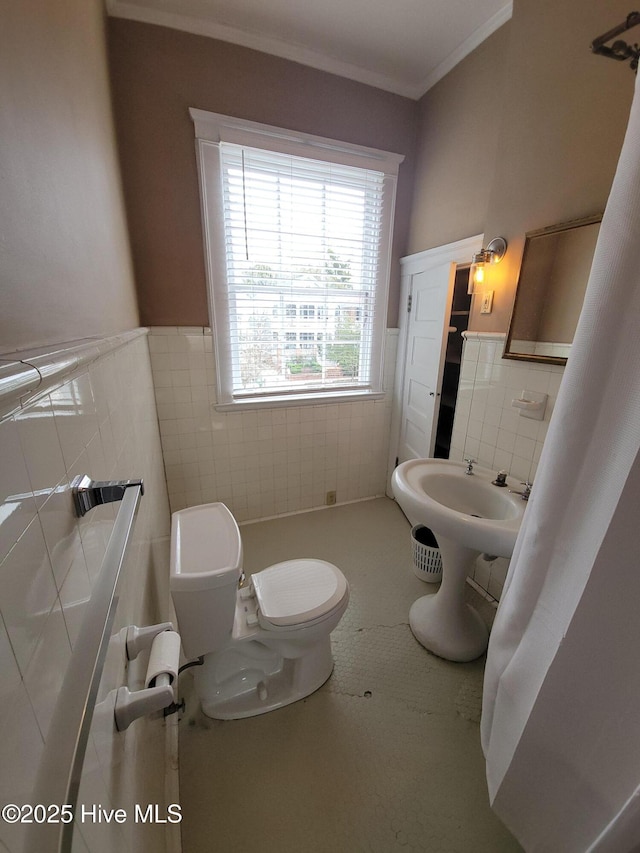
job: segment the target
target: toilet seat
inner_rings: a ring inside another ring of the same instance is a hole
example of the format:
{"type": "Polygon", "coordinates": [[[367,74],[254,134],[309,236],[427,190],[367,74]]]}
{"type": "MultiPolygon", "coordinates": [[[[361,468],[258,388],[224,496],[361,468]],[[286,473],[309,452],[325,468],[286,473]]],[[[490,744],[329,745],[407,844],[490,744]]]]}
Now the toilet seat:
{"type": "Polygon", "coordinates": [[[337,567],[323,560],[311,559],[297,559],[276,564],[253,575],[252,582],[261,615],[269,624],[280,628],[314,622],[331,613],[340,606],[348,590],[346,579],[337,567]]]}

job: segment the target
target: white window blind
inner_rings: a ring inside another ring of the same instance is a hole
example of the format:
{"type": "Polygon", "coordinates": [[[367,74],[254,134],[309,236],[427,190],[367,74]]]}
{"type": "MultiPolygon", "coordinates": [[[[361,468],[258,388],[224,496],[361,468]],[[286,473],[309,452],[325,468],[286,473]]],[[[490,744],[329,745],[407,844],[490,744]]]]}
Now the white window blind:
{"type": "Polygon", "coordinates": [[[326,149],[331,159],[321,159],[322,153],[314,150],[311,158],[291,152],[290,139],[280,152],[271,133],[266,148],[221,140],[214,146],[201,141],[199,164],[209,250],[210,278],[219,381],[219,403],[250,401],[380,391],[383,332],[386,312],[389,246],[395,183],[383,169],[359,166],[351,147],[343,164],[335,148],[326,149]]]}

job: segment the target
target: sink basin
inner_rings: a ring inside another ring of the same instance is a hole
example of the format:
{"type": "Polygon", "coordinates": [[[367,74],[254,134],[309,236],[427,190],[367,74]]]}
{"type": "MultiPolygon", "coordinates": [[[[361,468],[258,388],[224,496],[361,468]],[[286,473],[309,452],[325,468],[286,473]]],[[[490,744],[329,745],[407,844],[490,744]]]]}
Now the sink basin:
{"type": "Polygon", "coordinates": [[[424,524],[433,531],[442,555],[442,582],[437,593],[420,597],[410,608],[409,621],[413,634],[422,645],[439,656],[455,661],[470,661],[484,653],[488,642],[488,629],[479,614],[464,601],[464,585],[478,555],[483,552],[496,556],[511,557],[526,505],[520,495],[508,492],[517,484],[507,481],[507,488],[492,485],[495,473],[476,466],[470,475],[465,463],[436,459],[417,459],[401,463],[392,474],[392,487],[395,498],[412,524],[424,524]]]}
{"type": "MultiPolygon", "coordinates": [[[[510,493],[508,489],[491,485],[496,473],[476,466],[472,475],[466,474],[466,463],[435,459],[416,459],[402,463],[395,469],[392,480],[393,491],[396,499],[412,524],[422,523],[431,528],[435,534],[452,539],[469,548],[497,556],[507,557],[511,556],[526,504],[519,495],[510,493]]],[[[513,481],[507,486],[520,489],[513,481]]]]}

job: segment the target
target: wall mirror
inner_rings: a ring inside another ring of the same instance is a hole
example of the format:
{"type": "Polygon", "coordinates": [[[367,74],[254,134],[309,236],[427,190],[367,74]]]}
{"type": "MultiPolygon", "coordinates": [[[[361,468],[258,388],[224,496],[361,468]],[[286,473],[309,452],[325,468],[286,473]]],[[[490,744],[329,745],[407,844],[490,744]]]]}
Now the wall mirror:
{"type": "Polygon", "coordinates": [[[580,313],[600,226],[601,215],[552,226],[527,233],[515,300],[503,357],[523,360],[559,364],[566,363],[580,313]]]}

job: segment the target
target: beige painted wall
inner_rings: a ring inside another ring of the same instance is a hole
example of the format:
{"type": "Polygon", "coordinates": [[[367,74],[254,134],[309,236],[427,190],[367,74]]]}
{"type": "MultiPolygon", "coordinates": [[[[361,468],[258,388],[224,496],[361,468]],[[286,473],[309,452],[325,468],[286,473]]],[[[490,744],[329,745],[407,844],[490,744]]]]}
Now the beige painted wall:
{"type": "MultiPolygon", "coordinates": [[[[193,127],[187,108],[194,107],[370,146],[407,155],[399,176],[394,251],[395,261],[405,252],[411,189],[412,153],[415,131],[415,101],[284,60],[223,42],[165,28],[119,19],[109,20],[109,44],[116,117],[142,323],[150,325],[209,326],[193,127]]],[[[395,263],[390,297],[388,325],[396,324],[399,290],[399,266],[395,263]]]]}
{"type": "Polygon", "coordinates": [[[483,232],[490,192],[494,176],[496,151],[501,120],[506,57],[510,27],[508,22],[484,42],[444,78],[423,96],[418,105],[419,122],[413,197],[407,252],[415,253],[483,232]]]}
{"type": "Polygon", "coordinates": [[[99,0],[33,0],[3,3],[0,36],[0,274],[2,297],[0,320],[0,353],[129,329],[139,324],[112,122],[105,46],[102,4],[99,0]]]}
{"type": "Polygon", "coordinates": [[[501,264],[490,269],[486,288],[495,290],[493,314],[482,316],[474,312],[470,326],[479,331],[507,331],[523,249],[525,232],[594,214],[604,210],[624,136],[633,93],[634,75],[628,66],[590,53],[591,41],[625,19],[630,9],[626,0],[609,0],[605,3],[585,3],[575,0],[515,0],[506,70],[505,100],[497,153],[497,168],[491,190],[484,230],[487,240],[499,234],[509,241],[509,251],[501,264]]]}
{"type": "MultiPolygon", "coordinates": [[[[491,269],[486,286],[495,291],[493,314],[481,316],[474,310],[470,328],[482,331],[507,331],[526,232],[603,210],[620,150],[633,89],[633,76],[628,67],[590,53],[589,42],[624,17],[628,10],[621,0],[586,7],[577,0],[515,0],[513,19],[482,44],[417,103],[249,49],[168,29],[114,18],[108,23],[112,80],[142,322],[155,325],[207,325],[208,315],[193,135],[187,109],[193,106],[408,154],[400,176],[393,259],[483,231],[488,239],[501,233],[510,243],[505,262],[491,269]],[[417,130],[416,159],[412,150],[417,130]]],[[[394,325],[397,319],[398,271],[394,265],[387,325],[394,325]]]]}
{"type": "Polygon", "coordinates": [[[489,270],[486,287],[495,291],[492,315],[480,315],[474,305],[470,329],[507,332],[523,249],[525,232],[601,212],[605,206],[627,122],[634,81],[630,67],[593,55],[588,48],[592,40],[626,18],[629,10],[624,0],[588,4],[575,0],[514,0],[513,18],[425,95],[419,105],[421,119],[409,237],[408,252],[415,252],[484,231],[487,241],[500,234],[510,242],[505,261],[489,270]]]}

